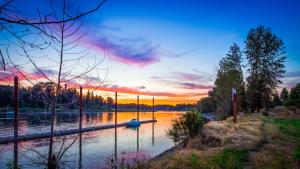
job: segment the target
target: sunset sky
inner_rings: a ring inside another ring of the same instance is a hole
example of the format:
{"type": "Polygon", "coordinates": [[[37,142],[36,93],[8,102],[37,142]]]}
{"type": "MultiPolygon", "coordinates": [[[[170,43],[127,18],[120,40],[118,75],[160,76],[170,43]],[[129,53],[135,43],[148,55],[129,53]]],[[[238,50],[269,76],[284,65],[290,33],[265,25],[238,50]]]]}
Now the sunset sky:
{"type": "MultiPolygon", "coordinates": [[[[119,92],[121,102],[126,103],[135,102],[136,94],[141,95],[142,103],[149,103],[151,98],[155,97],[158,103],[170,104],[183,103],[194,103],[202,97],[206,96],[208,91],[212,88],[216,70],[221,57],[225,56],[230,46],[235,42],[243,49],[245,40],[249,29],[262,25],[269,27],[284,41],[287,53],[286,66],[287,71],[280,87],[292,87],[296,82],[300,82],[300,9],[300,1],[266,0],[227,1],[211,0],[204,1],[198,0],[181,1],[175,0],[153,0],[149,1],[133,0],[108,0],[99,10],[84,18],[83,28],[87,33],[80,43],[81,48],[89,47],[93,56],[99,56],[99,60],[104,59],[101,66],[104,70],[100,76],[105,79],[101,87],[99,87],[96,93],[105,96],[109,96],[115,91],[119,92]]],[[[24,58],[12,44],[8,50],[12,58],[19,61],[19,64],[26,62],[24,58]]],[[[2,42],[12,40],[12,37],[3,31],[0,31],[1,50],[5,52],[5,47],[2,42]]],[[[30,74],[32,79],[42,79],[31,66],[23,66],[24,71],[30,74]]],[[[7,83],[9,73],[1,71],[0,76],[1,83],[7,83]]],[[[92,89],[94,85],[84,83],[85,89],[92,89]]],[[[45,11],[49,8],[46,3],[41,5],[45,11]]],[[[95,4],[82,4],[87,9],[95,4]]],[[[50,68],[49,74],[56,72],[50,68]]],[[[48,62],[40,61],[45,66],[48,62]]],[[[50,56],[52,51],[45,54],[50,56]]]]}

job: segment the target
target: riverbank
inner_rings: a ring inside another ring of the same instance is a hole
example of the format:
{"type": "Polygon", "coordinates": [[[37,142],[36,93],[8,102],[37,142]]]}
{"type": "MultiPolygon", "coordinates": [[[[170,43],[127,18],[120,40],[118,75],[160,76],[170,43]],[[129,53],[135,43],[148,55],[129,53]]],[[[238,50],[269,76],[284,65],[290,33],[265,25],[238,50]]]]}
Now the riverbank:
{"type": "Polygon", "coordinates": [[[232,118],[222,121],[214,121],[207,123],[204,127],[202,135],[190,140],[185,148],[176,148],[173,150],[163,154],[146,163],[139,164],[138,168],[174,169],[187,168],[195,169],[202,168],[218,168],[222,169],[243,168],[270,168],[274,169],[285,168],[300,168],[300,115],[284,109],[280,109],[278,110],[270,111],[267,116],[260,114],[242,114],[238,116],[238,121],[236,124],[232,123],[232,118]]]}

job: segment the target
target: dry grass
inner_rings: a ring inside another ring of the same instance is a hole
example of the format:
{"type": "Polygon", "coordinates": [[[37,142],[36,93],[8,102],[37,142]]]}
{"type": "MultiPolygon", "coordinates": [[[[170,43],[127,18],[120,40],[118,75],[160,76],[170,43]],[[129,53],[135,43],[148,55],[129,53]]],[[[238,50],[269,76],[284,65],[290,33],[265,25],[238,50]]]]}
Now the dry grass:
{"type": "Polygon", "coordinates": [[[224,148],[229,147],[237,147],[246,149],[256,144],[261,140],[262,134],[261,132],[262,124],[261,116],[257,114],[250,115],[240,115],[238,118],[238,123],[234,124],[231,117],[224,121],[212,121],[205,125],[203,131],[203,136],[195,138],[190,141],[187,147],[191,149],[200,149],[198,150],[214,147],[224,148]],[[201,147],[198,146],[201,145],[201,147]]]}
{"type": "Polygon", "coordinates": [[[291,128],[286,121],[280,121],[280,119],[300,119],[300,116],[292,113],[288,110],[281,108],[274,110],[268,117],[258,114],[240,114],[238,117],[238,123],[234,124],[231,117],[223,121],[215,121],[207,123],[203,129],[203,135],[192,139],[188,143],[186,148],[178,150],[174,153],[167,155],[160,159],[151,161],[143,165],[136,167],[139,168],[166,169],[221,169],[231,168],[275,169],[300,169],[299,153],[300,147],[300,141],[293,137],[298,133],[298,121],[292,123],[297,128],[291,128]],[[282,125],[287,126],[288,132],[283,132],[287,129],[279,126],[282,125]],[[297,132],[292,134],[288,131],[292,131],[297,132]],[[278,122],[273,119],[277,119],[280,118],[278,122]]]}

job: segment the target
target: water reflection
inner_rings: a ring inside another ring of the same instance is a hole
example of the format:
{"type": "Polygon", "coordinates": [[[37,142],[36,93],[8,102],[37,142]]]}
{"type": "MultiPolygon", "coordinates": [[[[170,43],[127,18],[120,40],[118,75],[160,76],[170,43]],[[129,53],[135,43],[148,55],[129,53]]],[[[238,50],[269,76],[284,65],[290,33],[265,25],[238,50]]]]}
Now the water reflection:
{"type": "MultiPolygon", "coordinates": [[[[153,157],[154,156],[173,146],[172,141],[168,139],[165,133],[166,129],[169,127],[172,120],[179,117],[180,113],[176,112],[157,112],[156,115],[158,122],[143,124],[138,128],[134,129],[123,127],[109,129],[85,133],[81,133],[68,137],[68,142],[72,143],[72,140],[78,138],[75,144],[64,144],[66,146],[71,145],[68,149],[66,155],[62,160],[69,166],[72,168],[101,168],[107,164],[107,160],[112,158],[116,159],[120,158],[122,152],[126,152],[127,155],[133,153],[138,152],[147,158],[153,157]]],[[[41,165],[33,165],[32,159],[37,159],[39,163],[43,162],[40,154],[47,154],[48,144],[48,139],[41,139],[32,141],[19,142],[19,163],[25,168],[41,168],[41,165]]],[[[114,113],[103,112],[105,113],[96,113],[87,115],[83,114],[83,127],[94,125],[112,124],[115,117],[114,113]]],[[[56,122],[56,128],[63,128],[74,127],[78,128],[78,115],[70,115],[66,112],[65,115],[58,115],[56,122]]],[[[0,168],[5,168],[8,161],[13,159],[13,144],[8,144],[6,145],[0,145],[0,168]]],[[[36,125],[31,125],[29,117],[33,117],[33,115],[25,116],[21,114],[22,127],[26,126],[26,130],[22,129],[23,132],[35,132],[39,129],[48,127],[42,122],[43,126],[36,125]]],[[[127,112],[125,113],[118,113],[118,123],[124,122],[136,117],[137,114],[133,112],[127,112]]],[[[56,152],[58,152],[64,138],[60,137],[59,138],[55,138],[56,152]]],[[[152,115],[150,111],[149,113],[140,113],[140,120],[151,119],[152,115]]],[[[0,135],[4,135],[8,132],[2,124],[10,124],[6,122],[2,123],[3,119],[1,119],[0,122],[1,123],[0,128],[1,128],[0,135]]],[[[40,117],[44,117],[45,113],[40,117]]],[[[8,130],[10,128],[6,126],[8,130]]]]}

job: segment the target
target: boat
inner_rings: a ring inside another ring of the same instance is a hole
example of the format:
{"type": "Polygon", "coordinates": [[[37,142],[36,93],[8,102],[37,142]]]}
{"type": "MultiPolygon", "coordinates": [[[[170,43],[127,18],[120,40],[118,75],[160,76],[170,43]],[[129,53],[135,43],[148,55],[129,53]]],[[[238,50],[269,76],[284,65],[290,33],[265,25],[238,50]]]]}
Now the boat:
{"type": "Polygon", "coordinates": [[[132,121],[127,122],[127,127],[136,127],[140,126],[141,123],[135,119],[130,120],[132,121]]]}

